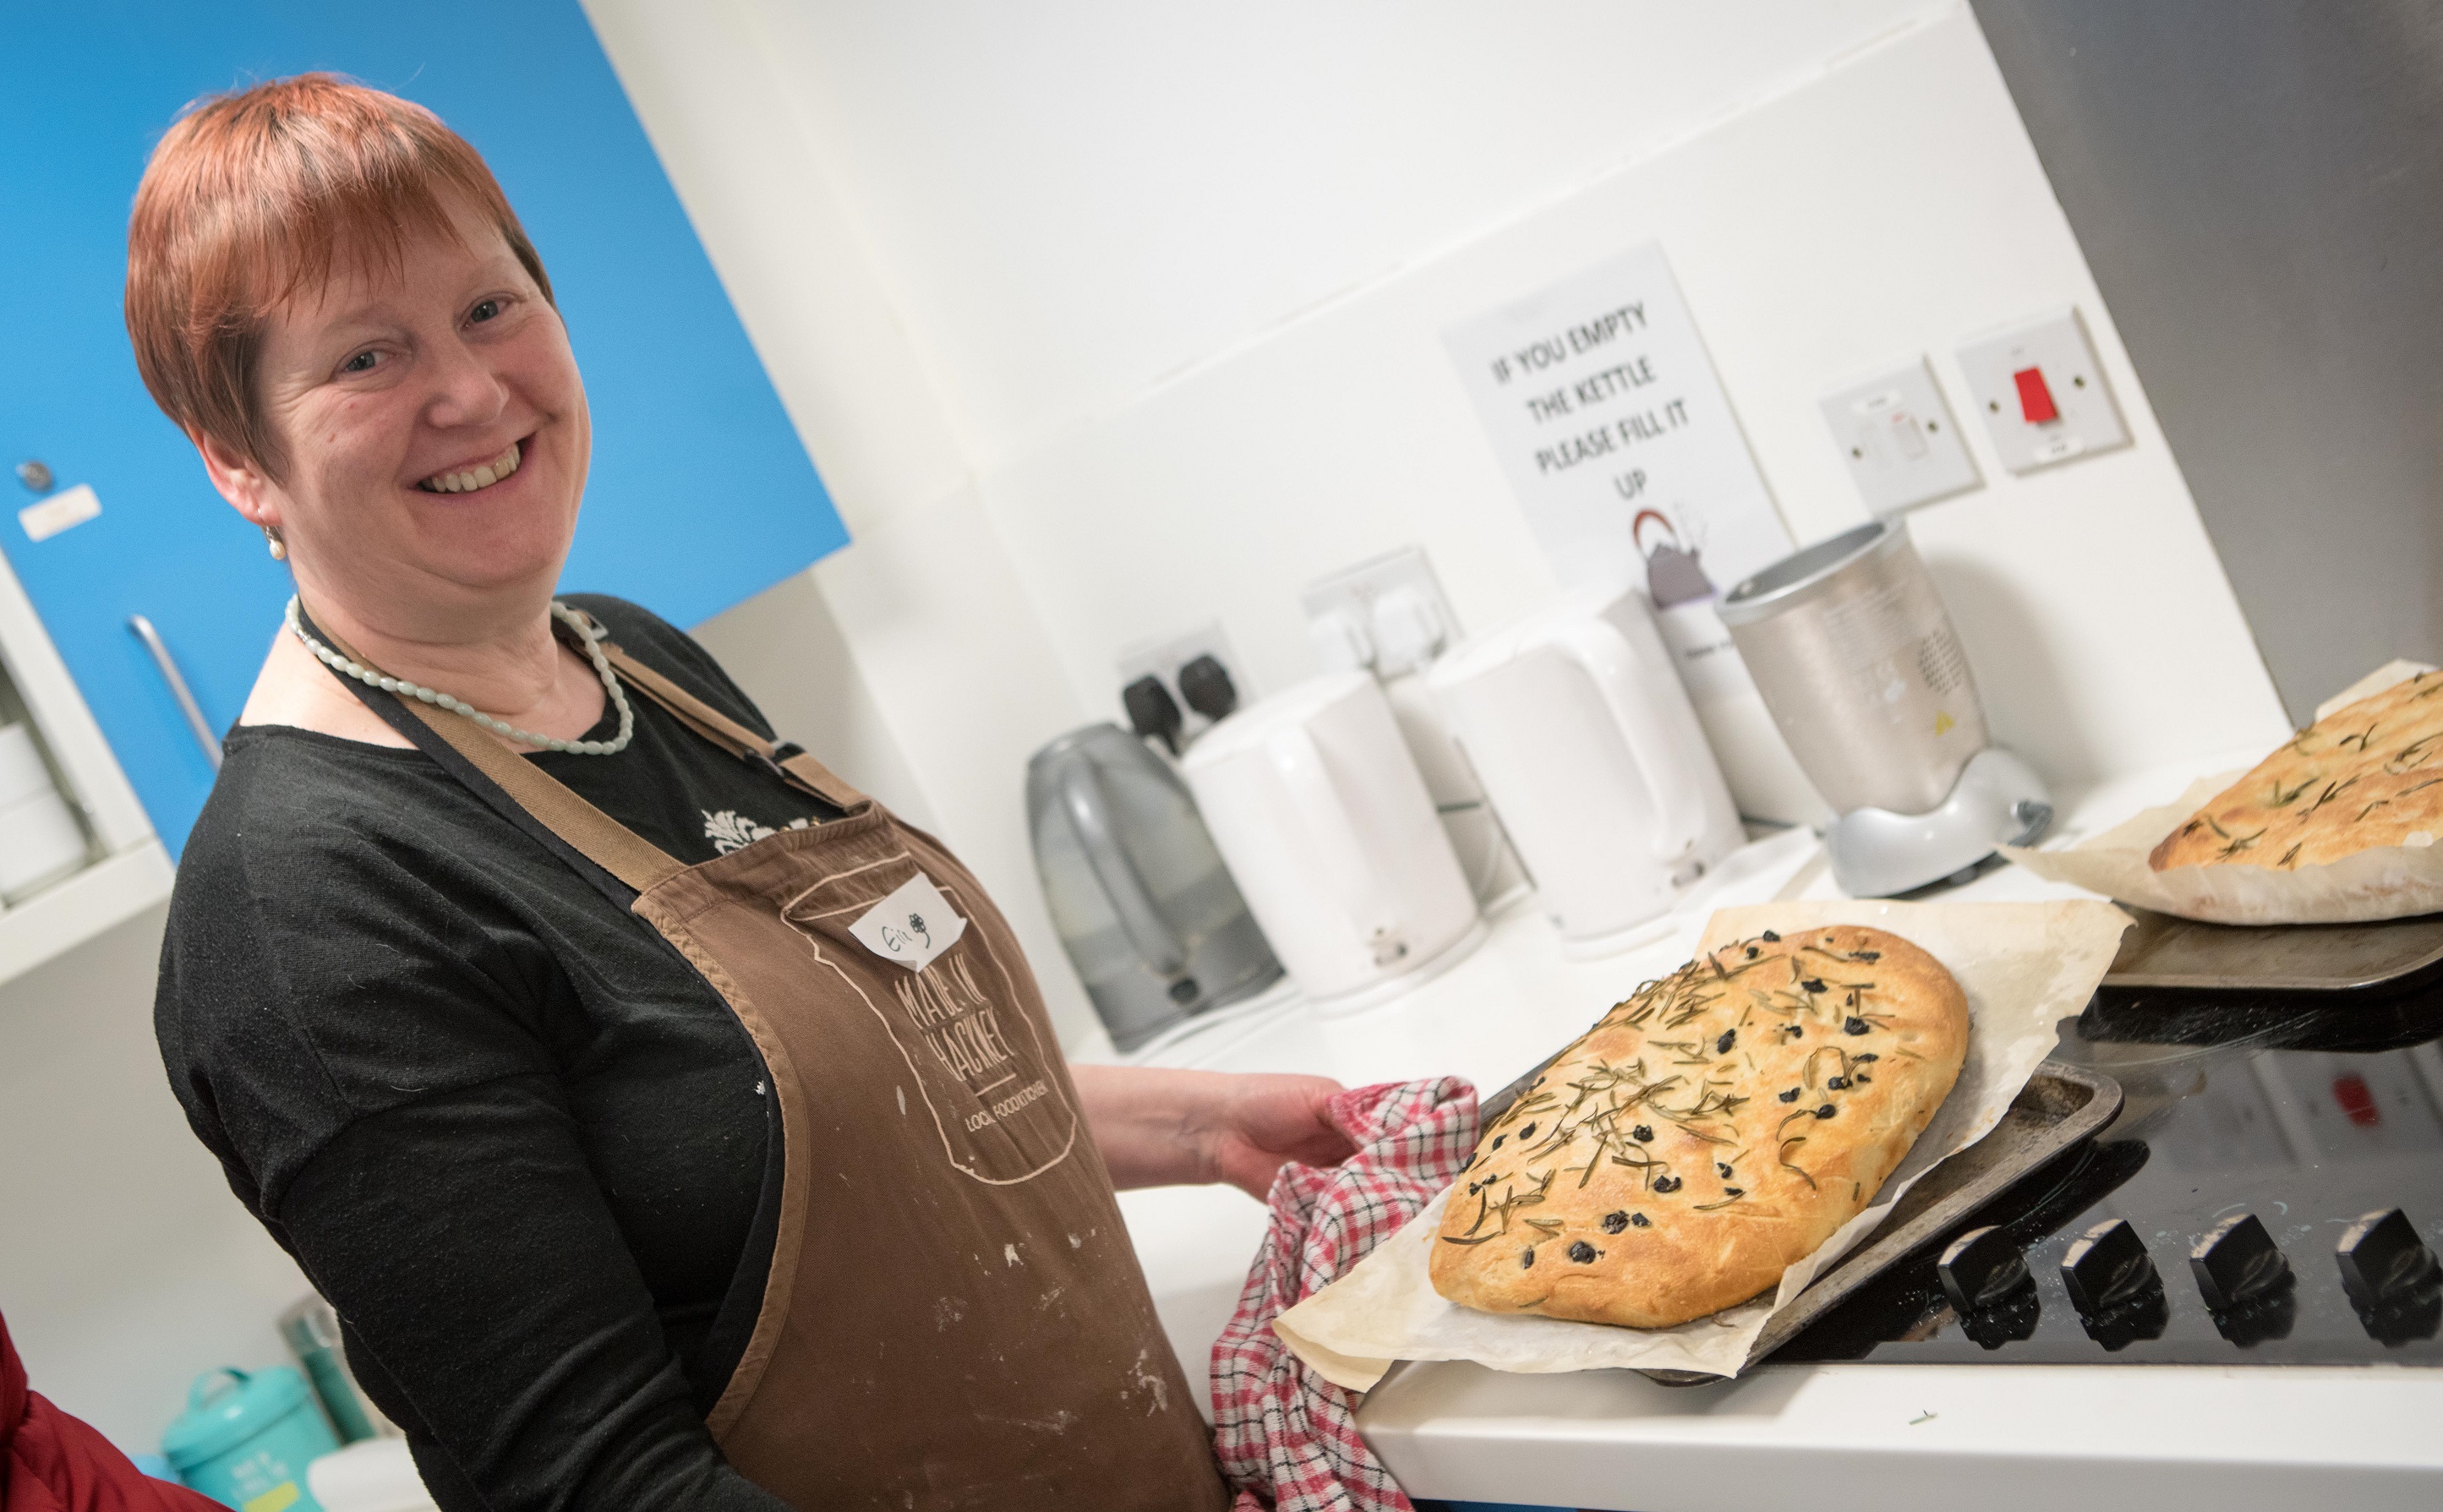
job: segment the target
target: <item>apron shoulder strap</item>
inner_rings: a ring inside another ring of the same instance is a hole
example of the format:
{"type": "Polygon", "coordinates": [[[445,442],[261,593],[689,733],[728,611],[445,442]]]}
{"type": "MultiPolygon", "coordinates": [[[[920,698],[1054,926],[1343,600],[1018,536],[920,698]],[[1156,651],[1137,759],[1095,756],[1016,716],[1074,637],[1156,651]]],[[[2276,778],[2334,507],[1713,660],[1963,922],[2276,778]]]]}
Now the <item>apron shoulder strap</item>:
{"type": "MultiPolygon", "coordinates": [[[[636,895],[687,869],[685,865],[631,830],[468,720],[412,699],[394,696],[331,668],[331,673],[393,727],[500,811],[567,860],[618,905],[627,906],[598,873],[605,873],[636,895]],[[578,858],[599,871],[590,873],[578,858]]],[[[307,631],[359,665],[364,662],[346,642],[306,620],[307,631]]]]}
{"type": "Polygon", "coordinates": [[[671,680],[606,639],[599,644],[616,673],[660,704],[703,738],[736,756],[768,763],[843,811],[868,801],[866,796],[803,751],[769,740],[694,696],[671,680]]]}
{"type": "MultiPolygon", "coordinates": [[[[550,837],[638,895],[688,868],[471,721],[416,700],[391,696],[334,671],[335,675],[403,735],[462,779],[482,778],[470,785],[497,808],[505,807],[493,794],[507,799],[513,823],[522,815],[550,837]]],[[[740,757],[758,759],[844,811],[870,800],[809,756],[768,740],[711,706],[605,639],[598,643],[616,673],[706,739],[740,757]]],[[[310,631],[354,662],[363,660],[337,637],[313,626],[310,631]]]]}
{"type": "Polygon", "coordinates": [[[635,833],[470,720],[414,700],[395,700],[538,821],[598,866],[639,894],[687,869],[685,865],[635,833]]]}

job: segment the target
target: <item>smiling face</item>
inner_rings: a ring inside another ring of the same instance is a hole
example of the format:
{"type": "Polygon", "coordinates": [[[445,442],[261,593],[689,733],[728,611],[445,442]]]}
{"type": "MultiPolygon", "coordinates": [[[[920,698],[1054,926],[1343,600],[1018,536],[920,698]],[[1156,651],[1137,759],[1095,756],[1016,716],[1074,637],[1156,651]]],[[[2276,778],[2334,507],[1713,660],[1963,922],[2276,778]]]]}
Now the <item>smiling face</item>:
{"type": "Polygon", "coordinates": [[[408,236],[395,267],[374,258],[341,259],[327,283],[293,298],[266,322],[256,370],[257,397],[276,456],[248,461],[209,439],[198,442],[216,486],[252,523],[279,529],[307,605],[330,605],[359,625],[415,641],[452,641],[541,613],[572,538],[591,446],[585,396],[560,317],[493,226],[463,212],[454,218],[455,239],[438,228],[408,236]]]}

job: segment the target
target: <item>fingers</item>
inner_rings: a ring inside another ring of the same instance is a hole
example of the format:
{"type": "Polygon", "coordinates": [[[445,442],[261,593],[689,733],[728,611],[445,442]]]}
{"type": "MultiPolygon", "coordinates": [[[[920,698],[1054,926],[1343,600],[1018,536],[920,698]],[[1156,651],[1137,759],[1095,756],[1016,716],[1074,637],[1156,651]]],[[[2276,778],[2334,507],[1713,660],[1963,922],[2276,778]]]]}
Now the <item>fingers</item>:
{"type": "Polygon", "coordinates": [[[1344,1089],[1328,1078],[1272,1074],[1249,1076],[1243,1084],[1239,1113],[1248,1132],[1260,1138],[1266,1133],[1282,1139],[1301,1139],[1313,1130],[1332,1130],[1329,1102],[1344,1089]]]}
{"type": "Polygon", "coordinates": [[[1338,1165],[1355,1154],[1358,1148],[1354,1141],[1336,1129],[1326,1129],[1321,1136],[1291,1153],[1305,1163],[1321,1166],[1338,1165]]]}
{"type": "Polygon", "coordinates": [[[1240,1139],[1224,1139],[1215,1153],[1215,1169],[1220,1179],[1240,1188],[1260,1200],[1266,1198],[1279,1171],[1287,1164],[1295,1163],[1316,1168],[1335,1167],[1356,1152],[1353,1143],[1334,1133],[1330,1140],[1298,1145],[1267,1147],[1240,1139]]]}
{"type": "Polygon", "coordinates": [[[1293,1161],[1314,1167],[1335,1167],[1356,1152],[1356,1144],[1331,1122],[1330,1103],[1346,1089],[1331,1078],[1281,1073],[1257,1073],[1211,1078],[1210,1086],[1219,1096],[1206,1102],[1194,1141],[1202,1148],[1203,1179],[1224,1182],[1265,1200],[1281,1167],[1293,1161]]]}

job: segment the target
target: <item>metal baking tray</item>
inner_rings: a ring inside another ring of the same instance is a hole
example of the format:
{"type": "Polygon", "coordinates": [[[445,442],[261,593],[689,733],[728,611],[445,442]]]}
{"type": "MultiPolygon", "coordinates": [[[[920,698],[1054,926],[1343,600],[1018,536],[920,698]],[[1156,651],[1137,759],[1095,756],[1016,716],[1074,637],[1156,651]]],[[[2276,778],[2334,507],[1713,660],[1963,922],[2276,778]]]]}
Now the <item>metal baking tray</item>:
{"type": "MultiPolygon", "coordinates": [[[[2111,1122],[2122,1103],[2122,1089],[2110,1076],[2049,1059],[2040,1065],[2008,1108],[2001,1121],[1980,1140],[1939,1162],[1914,1185],[1872,1234],[1823,1274],[1768,1323],[1752,1350],[1751,1360],[1761,1361],[1879,1273],[1950,1230],[1991,1199],[2111,1122]]],[[[1543,1069],[1541,1065],[1482,1104],[1482,1121],[1490,1125],[1543,1069]]],[[[1697,1385],[1722,1379],[1707,1373],[1650,1369],[1640,1373],[1667,1385],[1697,1385]]]]}
{"type": "Polygon", "coordinates": [[[2443,984],[2443,914],[2369,923],[2236,926],[2201,922],[2130,907],[2137,925],[2126,933],[2114,961],[2098,991],[2106,1007],[2180,999],[2279,998],[2292,1004],[2340,1007],[2395,999],[2443,984]]]}

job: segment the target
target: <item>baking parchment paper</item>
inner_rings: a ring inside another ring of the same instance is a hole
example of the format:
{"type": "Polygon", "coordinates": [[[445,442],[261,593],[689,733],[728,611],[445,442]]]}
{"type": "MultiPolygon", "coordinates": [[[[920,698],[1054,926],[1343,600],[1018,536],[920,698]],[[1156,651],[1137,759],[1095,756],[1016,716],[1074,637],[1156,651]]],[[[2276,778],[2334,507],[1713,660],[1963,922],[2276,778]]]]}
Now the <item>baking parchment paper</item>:
{"type": "MultiPolygon", "coordinates": [[[[2371,848],[2328,864],[2283,869],[2246,865],[2182,866],[2158,871],[2149,863],[2150,852],[2175,828],[2246,774],[2239,770],[2198,780],[2173,804],[2148,810],[2071,849],[2038,850],[2004,846],[2000,853],[2034,873],[2158,912],[2199,920],[2238,925],[2367,922],[2443,911],[2443,849],[2432,835],[2413,834],[2405,845],[2371,848]]],[[[2320,705],[2318,720],[2430,668],[2424,664],[2397,660],[2320,705]]]]}
{"type": "Polygon", "coordinates": [[[1342,1278],[1280,1315],[1275,1330],[1317,1373],[1349,1390],[1369,1390],[1396,1359],[1465,1359],[1508,1372],[1535,1374],[1622,1367],[1737,1375],[1772,1314],[1874,1230],[1911,1184],[1937,1162],[1989,1133],[2057,1042],[2057,1023],[2085,1006],[2132,920],[2108,903],[2085,900],[2037,903],[1909,903],[1874,901],[1779,902],[1720,910],[1710,919],[1699,950],[1710,950],[1770,928],[1788,934],[1845,922],[1891,930],[1934,954],[1961,984],[1970,1006],[1971,1030],[1965,1064],[1942,1108],[1869,1207],[1786,1273],[1777,1293],[1674,1328],[1643,1330],[1523,1315],[1496,1315],[1460,1308],[1434,1292],[1426,1266],[1448,1191],[1342,1278]]]}

